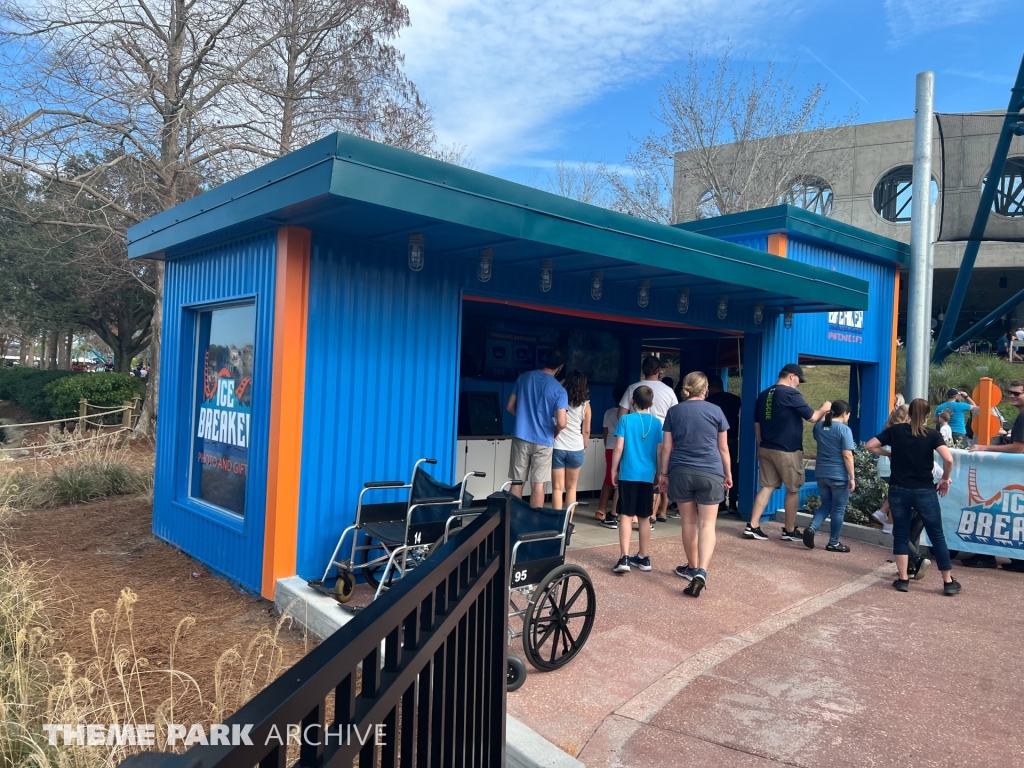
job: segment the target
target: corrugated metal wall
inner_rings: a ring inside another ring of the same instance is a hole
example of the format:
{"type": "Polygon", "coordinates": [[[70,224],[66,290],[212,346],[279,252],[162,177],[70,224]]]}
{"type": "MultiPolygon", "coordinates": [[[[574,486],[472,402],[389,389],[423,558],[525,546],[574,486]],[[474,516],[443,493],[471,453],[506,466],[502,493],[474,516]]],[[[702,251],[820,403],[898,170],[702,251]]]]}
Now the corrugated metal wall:
{"type": "Polygon", "coordinates": [[[166,264],[161,378],[163,389],[158,423],[153,532],[245,587],[258,592],[261,584],[266,491],[276,266],[276,231],[194,253],[166,264]],[[196,358],[195,309],[245,297],[255,297],[257,305],[252,422],[245,520],[189,499],[188,487],[196,358]]]}
{"type": "MultiPolygon", "coordinates": [[[[798,361],[801,354],[818,356],[851,363],[852,390],[859,390],[859,403],[852,402],[855,413],[850,423],[857,440],[867,442],[884,424],[891,407],[889,386],[892,362],[892,318],[895,284],[895,266],[855,256],[789,236],[787,252],[788,258],[834,270],[870,282],[869,308],[864,314],[862,331],[859,342],[850,340],[858,335],[844,332],[837,334],[829,325],[828,313],[800,314],[795,316],[793,329],[785,329],[781,316],[766,325],[761,363],[759,388],[763,389],[774,383],[778,372],[785,364],[798,361]]],[[[782,507],[782,492],[773,495],[768,511],[782,507]]],[[[809,403],[816,409],[821,403],[809,403]]]]}
{"type": "Polygon", "coordinates": [[[439,464],[430,471],[447,481],[453,476],[461,309],[459,274],[453,266],[433,257],[422,272],[413,273],[405,266],[406,251],[365,242],[313,234],[311,261],[303,451],[300,499],[297,572],[305,578],[319,578],[342,530],[353,521],[359,491],[367,480],[408,479],[414,462],[421,457],[438,458],[439,464]]]}

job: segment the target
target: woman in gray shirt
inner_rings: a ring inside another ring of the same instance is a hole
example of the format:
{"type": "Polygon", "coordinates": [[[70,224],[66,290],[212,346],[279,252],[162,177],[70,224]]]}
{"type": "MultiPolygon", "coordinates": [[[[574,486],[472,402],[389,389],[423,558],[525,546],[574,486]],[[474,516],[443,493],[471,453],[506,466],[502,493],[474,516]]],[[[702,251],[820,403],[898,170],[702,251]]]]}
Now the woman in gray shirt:
{"type": "Polygon", "coordinates": [[[683,594],[698,598],[706,584],[708,567],[716,544],[716,524],[719,507],[732,483],[730,455],[727,441],[728,421],[719,406],[707,402],[708,380],[702,372],[692,372],[683,379],[680,392],[684,400],[669,410],[663,425],[664,439],[659,451],[659,467],[658,486],[678,505],[682,522],[682,540],[688,563],[677,567],[675,573],[690,582],[683,594]]]}

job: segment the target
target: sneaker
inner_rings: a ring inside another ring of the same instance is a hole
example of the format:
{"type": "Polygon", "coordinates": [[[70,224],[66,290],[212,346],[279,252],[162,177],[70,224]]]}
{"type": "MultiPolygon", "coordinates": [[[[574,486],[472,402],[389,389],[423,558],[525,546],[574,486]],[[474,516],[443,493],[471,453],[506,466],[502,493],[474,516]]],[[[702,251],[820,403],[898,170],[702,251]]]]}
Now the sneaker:
{"type": "Polygon", "coordinates": [[[888,519],[887,515],[880,510],[876,510],[876,511],[872,513],[872,517],[883,526],[887,524],[888,519]]]}
{"type": "Polygon", "coordinates": [[[959,582],[953,577],[950,582],[945,583],[943,589],[943,594],[946,596],[953,596],[959,593],[962,588],[959,582]]]}
{"type": "Polygon", "coordinates": [[[641,572],[650,572],[652,569],[650,558],[649,556],[641,557],[638,555],[628,557],[628,562],[629,566],[637,567],[641,572]]]}
{"type": "Polygon", "coordinates": [[[674,570],[675,574],[691,582],[694,574],[699,570],[695,568],[690,568],[687,563],[686,565],[678,565],[674,570]]]}
{"type": "Polygon", "coordinates": [[[695,598],[700,596],[701,591],[705,588],[707,575],[705,569],[696,569],[693,578],[688,586],[683,590],[684,594],[695,598]]]}
{"type": "Polygon", "coordinates": [[[668,512],[667,517],[671,519],[681,519],[681,514],[677,508],[671,508],[668,512]]]}
{"type": "Polygon", "coordinates": [[[650,529],[652,532],[655,528],[656,518],[652,516],[653,517],[649,518],[650,522],[650,529]]]}
{"type": "Polygon", "coordinates": [[[1020,560],[1011,560],[1010,562],[1002,565],[1003,569],[1014,572],[1020,572],[1024,573],[1024,561],[1020,560]]]}
{"type": "Polygon", "coordinates": [[[784,541],[803,541],[803,534],[796,525],[792,531],[787,531],[783,528],[781,535],[781,539],[784,541]]]}
{"type": "Polygon", "coordinates": [[[826,547],[826,551],[833,552],[847,553],[851,551],[849,547],[845,545],[840,542],[835,544],[829,543],[826,547]]]}
{"type": "Polygon", "coordinates": [[[892,584],[896,590],[904,593],[909,592],[909,586],[910,580],[897,578],[892,584]]]}
{"type": "Polygon", "coordinates": [[[815,549],[815,529],[808,527],[803,531],[803,542],[808,549],[815,549]]]}
{"type": "Polygon", "coordinates": [[[768,540],[768,536],[764,533],[760,527],[753,528],[748,524],[744,530],[743,535],[745,538],[763,541],[768,540]]]}
{"type": "Polygon", "coordinates": [[[611,517],[607,517],[599,522],[600,526],[610,529],[618,529],[618,516],[613,516],[611,517]]]}
{"type": "Polygon", "coordinates": [[[918,580],[922,579],[928,567],[932,562],[926,558],[920,558],[916,565],[915,572],[912,577],[914,580],[918,580]]]}
{"type": "Polygon", "coordinates": [[[892,535],[893,531],[893,524],[884,524],[882,530],[883,534],[892,535]]]}
{"type": "Polygon", "coordinates": [[[623,573],[630,572],[630,558],[626,556],[622,556],[612,570],[616,573],[623,573]]]}

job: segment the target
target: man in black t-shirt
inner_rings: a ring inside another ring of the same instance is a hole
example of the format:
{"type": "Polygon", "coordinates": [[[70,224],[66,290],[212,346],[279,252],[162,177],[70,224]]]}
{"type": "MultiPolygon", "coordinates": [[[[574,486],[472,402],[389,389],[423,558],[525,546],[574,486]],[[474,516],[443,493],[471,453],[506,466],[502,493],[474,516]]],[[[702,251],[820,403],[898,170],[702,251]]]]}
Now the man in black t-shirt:
{"type": "MultiPolygon", "coordinates": [[[[1018,415],[1011,429],[1008,443],[1001,445],[975,445],[968,449],[972,452],[978,451],[1004,453],[1024,454],[1024,380],[1015,380],[1010,383],[1007,395],[1011,404],[1018,408],[1018,415]]],[[[971,567],[996,568],[995,556],[978,554],[963,560],[963,564],[971,567]]],[[[1024,572],[1024,560],[1011,560],[1009,564],[1002,566],[1008,570],[1024,572]]]]}
{"type": "Polygon", "coordinates": [[[804,482],[803,453],[803,421],[818,422],[831,408],[831,402],[826,402],[817,410],[812,410],[796,388],[805,381],[800,365],[786,364],[780,373],[776,384],[761,392],[756,403],[754,431],[758,444],[758,453],[760,488],[755,498],[750,521],[742,535],[747,539],[767,540],[767,536],[759,526],[760,519],[774,491],[785,485],[785,522],[781,537],[785,541],[802,541],[802,534],[796,527],[796,515],[800,489],[804,482]]]}
{"type": "MultiPolygon", "coordinates": [[[[733,478],[738,478],[740,418],[742,400],[737,395],[724,391],[724,383],[720,375],[708,374],[708,394],[705,399],[708,402],[717,405],[723,412],[729,425],[727,436],[727,443],[730,454],[731,469],[733,478]]],[[[737,502],[738,496],[738,485],[735,481],[727,493],[727,510],[733,512],[738,512],[737,502]]]]}

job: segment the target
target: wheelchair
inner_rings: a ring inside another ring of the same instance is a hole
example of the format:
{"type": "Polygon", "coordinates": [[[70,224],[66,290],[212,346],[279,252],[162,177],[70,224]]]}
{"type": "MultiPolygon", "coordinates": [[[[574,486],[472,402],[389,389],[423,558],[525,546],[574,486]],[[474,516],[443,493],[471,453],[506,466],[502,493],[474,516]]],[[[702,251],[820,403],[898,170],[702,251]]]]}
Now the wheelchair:
{"type": "Polygon", "coordinates": [[[375,589],[374,599],[380,596],[396,579],[400,579],[446,540],[449,532],[460,527],[464,518],[477,515],[467,510],[474,498],[466,490],[466,481],[471,477],[486,477],[484,472],[469,472],[457,486],[441,485],[423,466],[437,464],[437,459],[423,458],[415,463],[410,481],[406,483],[400,480],[367,482],[359,494],[354,524],[343,530],[321,580],[309,580],[309,585],[333,597],[343,604],[351,601],[356,585],[356,571],[361,571],[367,583],[375,589]],[[407,499],[395,502],[367,503],[366,496],[406,491],[407,499]],[[351,539],[348,559],[337,559],[346,544],[346,539],[351,539]],[[329,573],[336,568],[338,573],[332,578],[329,573]]]}
{"type": "MultiPolygon", "coordinates": [[[[596,596],[591,577],[582,566],[565,563],[565,550],[574,529],[570,519],[575,506],[587,506],[577,501],[565,510],[535,508],[507,491],[509,484],[487,498],[488,505],[504,506],[510,501],[510,550],[508,643],[522,637],[525,658],[536,669],[543,672],[555,670],[569,663],[585,645],[593,628],[596,612],[596,596]],[[515,626],[521,620],[521,630],[515,626]]],[[[509,653],[507,670],[507,691],[515,691],[525,683],[527,669],[522,659],[509,653]]]]}

